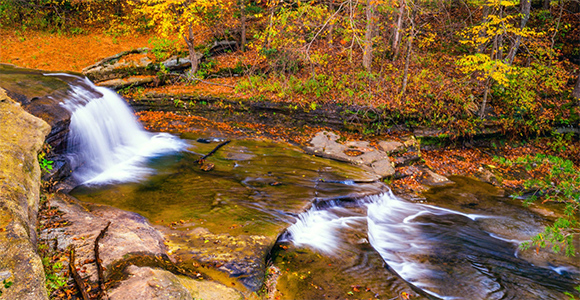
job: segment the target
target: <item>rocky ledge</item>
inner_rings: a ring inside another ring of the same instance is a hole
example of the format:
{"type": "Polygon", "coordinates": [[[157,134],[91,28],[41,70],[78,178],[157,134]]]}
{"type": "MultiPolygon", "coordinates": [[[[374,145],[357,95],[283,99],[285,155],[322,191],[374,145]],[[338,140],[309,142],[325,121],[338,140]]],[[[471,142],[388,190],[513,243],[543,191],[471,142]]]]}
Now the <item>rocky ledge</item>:
{"type": "Polygon", "coordinates": [[[33,116],[25,111],[20,104],[7,96],[5,90],[0,89],[0,156],[1,160],[0,171],[0,250],[2,256],[0,263],[0,281],[6,282],[0,288],[0,297],[7,299],[48,299],[45,287],[45,277],[42,262],[36,251],[37,245],[36,228],[39,205],[40,171],[37,156],[42,147],[46,136],[50,130],[50,126],[42,120],[33,116]]]}

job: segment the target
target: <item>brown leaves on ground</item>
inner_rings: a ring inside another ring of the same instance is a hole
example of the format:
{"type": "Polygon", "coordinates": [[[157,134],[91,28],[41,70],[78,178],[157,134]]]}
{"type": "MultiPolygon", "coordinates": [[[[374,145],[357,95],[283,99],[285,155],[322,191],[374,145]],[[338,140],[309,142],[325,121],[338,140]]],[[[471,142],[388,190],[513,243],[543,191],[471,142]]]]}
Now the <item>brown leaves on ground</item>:
{"type": "Polygon", "coordinates": [[[79,72],[84,68],[102,59],[127,50],[148,46],[148,40],[155,34],[138,34],[116,37],[99,32],[90,32],[79,35],[57,34],[28,30],[24,32],[0,29],[0,63],[7,63],[16,65],[21,67],[32,68],[50,71],[72,71],[79,72]]]}

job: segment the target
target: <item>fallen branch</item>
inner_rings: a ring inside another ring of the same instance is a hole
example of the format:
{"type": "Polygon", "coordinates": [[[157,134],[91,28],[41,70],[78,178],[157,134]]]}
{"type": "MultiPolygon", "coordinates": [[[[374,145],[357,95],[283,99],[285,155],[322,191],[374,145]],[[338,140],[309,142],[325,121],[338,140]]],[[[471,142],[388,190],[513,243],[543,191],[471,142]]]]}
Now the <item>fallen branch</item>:
{"type": "Polygon", "coordinates": [[[99,283],[99,287],[100,289],[99,294],[99,298],[102,298],[105,294],[106,293],[105,288],[105,280],[103,272],[104,268],[103,268],[99,254],[99,241],[103,238],[111,223],[110,221],[109,221],[106,226],[100,233],[97,237],[95,241],[94,246],[95,259],[97,268],[99,283]]]}
{"type": "Polygon", "coordinates": [[[215,147],[213,150],[199,159],[194,162],[199,163],[201,162],[208,157],[214,154],[217,150],[231,142],[232,141],[228,140],[224,142],[223,142],[215,147]]]}
{"type": "Polygon", "coordinates": [[[85,284],[83,280],[79,274],[78,273],[75,266],[75,257],[74,246],[70,251],[70,263],[69,265],[72,276],[76,284],[82,295],[83,300],[90,300],[88,293],[87,293],[85,284]]]}

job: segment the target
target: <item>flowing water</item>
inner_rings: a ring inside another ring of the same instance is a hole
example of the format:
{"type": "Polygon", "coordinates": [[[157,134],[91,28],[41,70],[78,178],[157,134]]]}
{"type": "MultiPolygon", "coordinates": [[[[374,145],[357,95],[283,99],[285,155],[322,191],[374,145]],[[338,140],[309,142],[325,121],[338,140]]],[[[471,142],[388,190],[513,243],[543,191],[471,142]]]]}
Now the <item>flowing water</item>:
{"type": "Polygon", "coordinates": [[[72,113],[68,143],[68,157],[74,172],[75,178],[83,184],[103,184],[117,182],[138,181],[151,173],[151,169],[143,167],[145,161],[149,158],[185,149],[185,143],[171,135],[162,133],[154,134],[147,132],[140,126],[131,110],[119,95],[108,89],[96,86],[86,78],[61,73],[49,75],[59,77],[71,83],[71,91],[69,96],[62,105],[72,113]]]}
{"type": "MultiPolygon", "coordinates": [[[[427,193],[425,202],[404,200],[396,196],[383,184],[369,181],[372,175],[351,166],[306,155],[291,146],[265,141],[236,139],[206,160],[216,164],[211,173],[200,170],[195,160],[215,147],[226,136],[188,135],[180,139],[172,135],[144,132],[123,100],[109,90],[95,86],[87,80],[60,74],[68,78],[73,92],[64,106],[72,112],[69,157],[75,169],[74,175],[82,184],[70,193],[83,201],[107,204],[139,213],[168,230],[166,234],[179,255],[184,251],[201,261],[219,246],[207,245],[209,233],[244,238],[260,236],[268,241],[265,246],[274,247],[269,255],[271,262],[281,270],[278,287],[285,299],[358,298],[395,298],[406,293],[432,299],[565,299],[564,292],[572,292],[574,286],[580,285],[580,265],[577,260],[549,254],[534,255],[532,251],[519,251],[519,244],[538,232],[551,221],[521,206],[518,201],[504,197],[493,187],[473,180],[457,177],[455,186],[434,189],[427,193]],[[206,235],[197,243],[189,234],[202,227],[206,235]],[[210,252],[199,254],[202,246],[209,247],[210,252]]],[[[252,282],[244,282],[248,287],[260,282],[264,273],[251,274],[252,282]]],[[[264,268],[264,253],[256,255],[254,268],[264,268]]],[[[234,267],[217,269],[235,274],[234,267]]]]}

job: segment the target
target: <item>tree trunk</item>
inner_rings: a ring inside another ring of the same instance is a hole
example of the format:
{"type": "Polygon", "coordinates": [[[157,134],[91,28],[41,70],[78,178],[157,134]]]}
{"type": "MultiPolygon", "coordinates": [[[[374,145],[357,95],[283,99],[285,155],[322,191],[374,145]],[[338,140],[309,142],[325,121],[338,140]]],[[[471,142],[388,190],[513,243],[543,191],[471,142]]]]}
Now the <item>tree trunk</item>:
{"type": "Polygon", "coordinates": [[[401,0],[400,3],[399,12],[396,25],[395,24],[393,42],[392,46],[393,54],[393,61],[395,60],[398,55],[399,50],[400,46],[400,41],[403,28],[403,22],[405,10],[405,0],[401,0]]]}
{"type": "Polygon", "coordinates": [[[575,87],[573,91],[572,96],[578,100],[579,100],[579,106],[580,104],[580,73],[576,82],[575,87]]]}
{"type": "Polygon", "coordinates": [[[196,74],[198,70],[199,62],[199,58],[194,48],[194,40],[193,29],[191,25],[189,25],[188,31],[188,35],[183,35],[183,37],[185,41],[188,48],[190,61],[191,61],[191,70],[189,71],[188,78],[191,79],[195,78],[196,74]]]}
{"type": "MultiPolygon", "coordinates": [[[[487,22],[489,17],[490,8],[488,5],[484,5],[483,12],[483,22],[487,22]]],[[[483,53],[487,45],[487,43],[482,43],[478,46],[477,51],[477,53],[483,53]]],[[[480,32],[479,35],[480,39],[481,38],[485,35],[485,32],[480,32]]]]}
{"type": "Polygon", "coordinates": [[[484,119],[485,115],[485,112],[488,101],[489,92],[491,81],[491,80],[489,77],[485,82],[485,88],[482,103],[481,108],[479,113],[479,117],[480,119],[484,119]]]}
{"type": "MultiPolygon", "coordinates": [[[[524,29],[530,16],[531,4],[531,0],[521,0],[521,5],[520,5],[523,16],[522,21],[521,19],[520,29],[524,29]]],[[[507,60],[508,64],[512,64],[514,60],[516,55],[522,39],[521,35],[518,35],[515,42],[508,55],[507,60]]]]}
{"type": "Polygon", "coordinates": [[[246,13],[245,0],[240,0],[240,14],[241,36],[240,47],[242,51],[245,51],[246,37],[246,13]]]}
{"type": "Polygon", "coordinates": [[[366,27],[364,47],[363,60],[363,66],[370,74],[372,62],[373,56],[372,50],[373,44],[372,38],[373,40],[374,22],[374,12],[376,4],[375,4],[374,0],[367,0],[366,12],[366,16],[367,20],[366,27]]]}
{"type": "Polygon", "coordinates": [[[552,1],[548,0],[543,0],[543,4],[542,8],[545,10],[549,10],[550,8],[550,2],[552,1]]]}
{"type": "MultiPolygon", "coordinates": [[[[334,27],[334,23],[332,22],[329,24],[327,38],[327,42],[329,45],[332,44],[334,27]]],[[[329,0],[329,2],[328,4],[330,13],[333,14],[335,9],[334,4],[334,0],[329,0]]]]}
{"type": "Polygon", "coordinates": [[[408,41],[407,51],[406,56],[404,70],[402,87],[401,88],[401,97],[404,97],[406,90],[408,79],[408,73],[409,69],[410,59],[412,52],[412,45],[414,37],[414,36],[415,35],[411,34],[408,41]]]}

